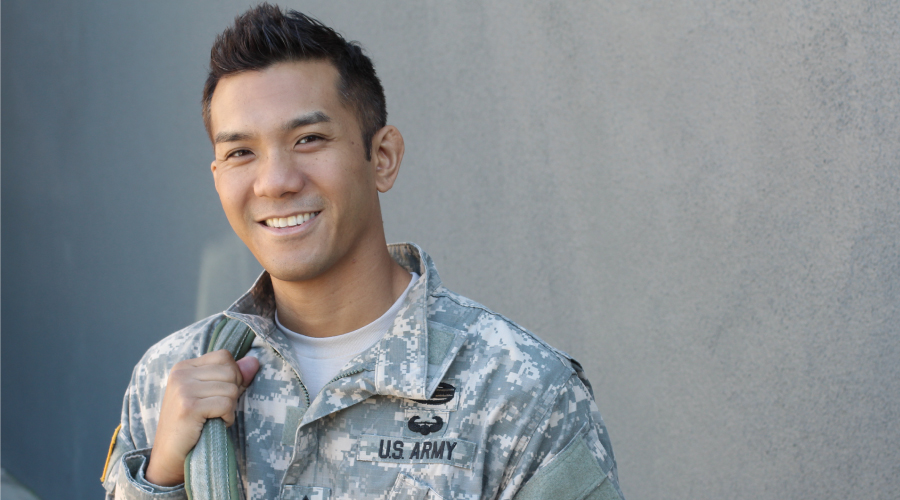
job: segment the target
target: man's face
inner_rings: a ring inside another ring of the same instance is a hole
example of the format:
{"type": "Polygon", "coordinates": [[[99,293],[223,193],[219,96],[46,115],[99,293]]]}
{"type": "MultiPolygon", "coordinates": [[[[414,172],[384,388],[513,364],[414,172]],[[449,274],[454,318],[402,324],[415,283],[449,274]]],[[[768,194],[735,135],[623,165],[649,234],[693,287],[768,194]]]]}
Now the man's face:
{"type": "Polygon", "coordinates": [[[217,191],[227,217],[234,230],[273,278],[285,281],[302,281],[317,277],[362,250],[373,240],[383,239],[376,183],[376,150],[367,161],[359,125],[354,113],[340,102],[336,87],[340,75],[329,62],[308,61],[280,63],[263,70],[240,73],[220,80],[211,101],[211,133],[214,141],[215,159],[211,166],[217,191]]]}

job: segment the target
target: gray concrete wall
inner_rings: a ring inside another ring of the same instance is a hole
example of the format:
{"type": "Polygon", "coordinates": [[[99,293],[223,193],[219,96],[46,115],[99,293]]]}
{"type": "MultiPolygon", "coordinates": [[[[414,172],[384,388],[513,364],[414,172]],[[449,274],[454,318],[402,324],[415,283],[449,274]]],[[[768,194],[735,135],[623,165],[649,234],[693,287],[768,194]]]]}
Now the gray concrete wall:
{"type": "MultiPolygon", "coordinates": [[[[408,148],[398,183],[383,199],[389,240],[415,240],[433,255],[448,286],[503,312],[585,363],[614,442],[623,489],[630,499],[895,498],[900,488],[900,60],[900,3],[888,0],[637,2],[289,2],[364,43],[386,83],[391,121],[404,132],[408,148]]],[[[101,492],[97,481],[131,368],[148,345],[204,313],[223,308],[258,269],[229,232],[207,173],[210,155],[197,109],[211,39],[246,2],[142,2],[11,0],[3,3],[2,32],[2,262],[2,465],[45,498],[96,498],[101,492]],[[237,269],[234,280],[221,280],[221,268],[237,269]]]]}

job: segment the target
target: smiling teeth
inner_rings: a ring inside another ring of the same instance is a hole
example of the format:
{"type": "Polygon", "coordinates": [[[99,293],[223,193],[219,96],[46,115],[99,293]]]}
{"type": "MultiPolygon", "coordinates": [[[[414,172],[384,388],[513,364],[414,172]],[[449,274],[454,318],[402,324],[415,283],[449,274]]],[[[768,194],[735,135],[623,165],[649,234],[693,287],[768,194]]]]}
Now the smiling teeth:
{"type": "Polygon", "coordinates": [[[270,227],[279,228],[286,227],[290,227],[302,224],[316,217],[319,212],[313,212],[311,213],[306,213],[284,218],[271,218],[265,220],[265,224],[270,227]]]}

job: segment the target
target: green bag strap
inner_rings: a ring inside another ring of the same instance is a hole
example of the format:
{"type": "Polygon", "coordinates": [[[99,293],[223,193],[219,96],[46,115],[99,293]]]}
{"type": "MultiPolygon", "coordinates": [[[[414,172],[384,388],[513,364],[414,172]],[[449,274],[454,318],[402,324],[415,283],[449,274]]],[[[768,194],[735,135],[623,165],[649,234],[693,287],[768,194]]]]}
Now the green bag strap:
{"type": "MultiPolygon", "coordinates": [[[[193,450],[187,456],[185,462],[185,490],[189,500],[241,500],[241,491],[238,484],[237,465],[233,443],[227,433],[225,422],[220,418],[206,420],[201,435],[193,450]]],[[[249,350],[255,335],[247,325],[240,321],[224,317],[216,326],[206,353],[226,348],[237,359],[242,358],[249,350]]]]}

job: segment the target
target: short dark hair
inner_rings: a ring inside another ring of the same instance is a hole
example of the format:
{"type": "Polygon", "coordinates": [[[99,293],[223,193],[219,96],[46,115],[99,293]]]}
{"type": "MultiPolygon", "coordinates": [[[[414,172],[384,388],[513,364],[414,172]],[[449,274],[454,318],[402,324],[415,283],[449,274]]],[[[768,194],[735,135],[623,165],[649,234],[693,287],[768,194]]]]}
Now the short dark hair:
{"type": "Polygon", "coordinates": [[[209,71],[202,97],[203,118],[207,131],[211,134],[210,104],[216,87],[221,78],[246,71],[261,70],[281,62],[323,60],[330,62],[337,70],[340,76],[337,88],[342,103],[354,112],[360,125],[367,160],[371,158],[371,144],[374,134],[386,125],[387,113],[383,88],[370,59],[364,53],[358,42],[347,42],[340,34],[315,19],[293,10],[282,11],[278,6],[263,3],[236,17],[234,24],[218,35],[211,50],[209,71]]]}

